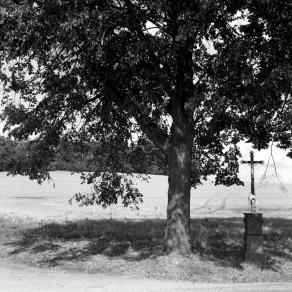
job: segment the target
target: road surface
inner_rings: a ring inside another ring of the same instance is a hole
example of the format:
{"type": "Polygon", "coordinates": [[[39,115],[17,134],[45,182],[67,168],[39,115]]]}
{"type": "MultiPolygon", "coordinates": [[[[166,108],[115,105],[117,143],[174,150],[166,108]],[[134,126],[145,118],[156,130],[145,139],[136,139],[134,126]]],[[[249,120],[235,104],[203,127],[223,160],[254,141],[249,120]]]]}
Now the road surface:
{"type": "Polygon", "coordinates": [[[63,292],[67,291],[74,292],[100,291],[105,292],[129,292],[133,291],[146,292],[166,291],[195,292],[220,292],[237,292],[241,291],[245,292],[284,291],[292,291],[292,283],[254,283],[232,284],[202,283],[198,283],[187,281],[158,280],[108,276],[99,274],[89,274],[72,272],[55,269],[43,269],[14,264],[8,264],[0,263],[0,292],[34,292],[59,291],[63,292]]]}

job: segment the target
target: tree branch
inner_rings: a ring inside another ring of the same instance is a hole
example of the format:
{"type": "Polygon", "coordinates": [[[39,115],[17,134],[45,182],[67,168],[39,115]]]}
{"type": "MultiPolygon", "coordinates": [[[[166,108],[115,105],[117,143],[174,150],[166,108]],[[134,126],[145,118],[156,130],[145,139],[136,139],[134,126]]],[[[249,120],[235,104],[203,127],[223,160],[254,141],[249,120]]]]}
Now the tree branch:
{"type": "Polygon", "coordinates": [[[154,68],[155,72],[162,87],[166,94],[172,99],[174,99],[175,95],[175,94],[169,85],[166,80],[165,75],[162,69],[160,68],[159,63],[155,54],[152,52],[150,56],[150,61],[152,64],[154,68]]]}
{"type": "MultiPolygon", "coordinates": [[[[151,47],[150,45],[148,48],[149,49],[150,61],[154,68],[155,72],[162,87],[165,92],[170,98],[174,98],[175,94],[171,88],[168,84],[166,80],[165,75],[161,67],[160,66],[159,61],[156,56],[155,53],[151,47]]],[[[137,32],[141,39],[147,43],[148,43],[147,37],[144,33],[142,26],[141,28],[136,22],[132,29],[137,32]]],[[[125,3],[129,11],[129,12],[134,11],[134,4],[130,1],[132,0],[125,0],[125,3]]],[[[158,26],[156,23],[154,24],[158,26]]]]}
{"type": "Polygon", "coordinates": [[[168,134],[161,129],[159,127],[150,117],[143,114],[139,106],[133,102],[131,102],[132,110],[131,107],[125,108],[126,102],[126,97],[122,96],[120,92],[115,85],[113,81],[107,80],[104,85],[104,89],[105,95],[109,96],[114,102],[125,109],[129,113],[134,117],[141,129],[147,136],[150,140],[154,142],[158,147],[164,151],[168,149],[169,138],[168,134]]]}

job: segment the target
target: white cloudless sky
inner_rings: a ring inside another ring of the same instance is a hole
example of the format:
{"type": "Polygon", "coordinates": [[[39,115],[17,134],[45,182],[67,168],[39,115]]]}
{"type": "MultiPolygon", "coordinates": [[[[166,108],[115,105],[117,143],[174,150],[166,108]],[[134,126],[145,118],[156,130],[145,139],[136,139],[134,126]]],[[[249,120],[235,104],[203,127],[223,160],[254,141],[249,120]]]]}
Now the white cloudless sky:
{"type": "MultiPolygon", "coordinates": [[[[271,156],[271,147],[260,151],[253,149],[251,143],[240,142],[239,144],[242,156],[241,160],[250,160],[250,151],[253,150],[254,154],[254,160],[258,161],[263,160],[264,164],[263,165],[259,164],[255,166],[255,182],[258,183],[266,171],[266,177],[264,183],[272,184],[270,183],[280,184],[280,183],[276,176],[275,170],[275,165],[278,176],[278,177],[283,184],[292,184],[292,160],[287,155],[287,151],[277,148],[275,144],[272,147],[272,151],[275,164],[274,166],[273,160],[271,156]]],[[[240,164],[240,178],[245,181],[250,181],[250,166],[246,164],[240,164]]]]}

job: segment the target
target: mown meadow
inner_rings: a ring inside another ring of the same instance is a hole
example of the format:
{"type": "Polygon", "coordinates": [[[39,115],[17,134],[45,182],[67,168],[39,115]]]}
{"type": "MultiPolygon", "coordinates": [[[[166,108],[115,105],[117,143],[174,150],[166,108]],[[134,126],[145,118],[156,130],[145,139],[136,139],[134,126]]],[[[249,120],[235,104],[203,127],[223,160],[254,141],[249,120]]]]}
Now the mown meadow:
{"type": "Polygon", "coordinates": [[[243,234],[244,229],[242,212],[246,211],[248,186],[227,188],[221,186],[215,187],[209,182],[192,191],[191,213],[192,255],[185,257],[175,255],[167,256],[161,252],[161,243],[163,239],[163,231],[166,223],[165,216],[167,184],[167,178],[163,176],[153,176],[149,182],[137,181],[144,195],[144,201],[139,210],[125,209],[118,205],[108,209],[103,209],[97,206],[82,208],[75,205],[68,205],[68,201],[74,192],[87,190],[89,185],[80,185],[78,176],[63,172],[53,173],[54,181],[40,186],[24,177],[6,177],[6,173],[1,173],[0,192],[0,253],[1,261],[17,262],[32,266],[47,267],[93,273],[104,273],[110,275],[128,275],[140,277],[183,279],[196,281],[231,282],[277,281],[292,281],[292,198],[289,184],[285,193],[276,185],[258,186],[257,191],[259,197],[260,207],[264,214],[264,231],[265,265],[260,267],[245,263],[242,256],[243,234]]]}

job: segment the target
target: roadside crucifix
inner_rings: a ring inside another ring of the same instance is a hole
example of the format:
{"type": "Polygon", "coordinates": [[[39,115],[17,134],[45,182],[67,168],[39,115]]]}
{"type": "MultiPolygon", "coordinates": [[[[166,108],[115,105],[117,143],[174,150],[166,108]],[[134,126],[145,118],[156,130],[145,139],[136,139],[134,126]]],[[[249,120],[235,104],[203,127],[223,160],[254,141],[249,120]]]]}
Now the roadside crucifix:
{"type": "Polygon", "coordinates": [[[244,254],[244,261],[254,263],[263,266],[265,261],[263,242],[263,227],[262,229],[263,222],[262,213],[258,212],[256,204],[256,199],[254,181],[254,165],[259,164],[263,164],[263,161],[254,161],[254,155],[253,151],[250,151],[250,161],[240,161],[244,164],[249,164],[251,168],[251,192],[248,198],[249,202],[249,209],[247,213],[244,213],[244,221],[245,225],[244,240],[243,250],[244,254]]]}
{"type": "Polygon", "coordinates": [[[245,164],[249,164],[251,167],[251,192],[248,198],[249,200],[249,211],[252,212],[257,212],[256,201],[255,189],[254,182],[254,165],[257,164],[262,164],[265,162],[263,161],[255,161],[254,159],[254,155],[253,151],[250,151],[250,160],[248,161],[242,160],[241,163],[245,164]]]}

